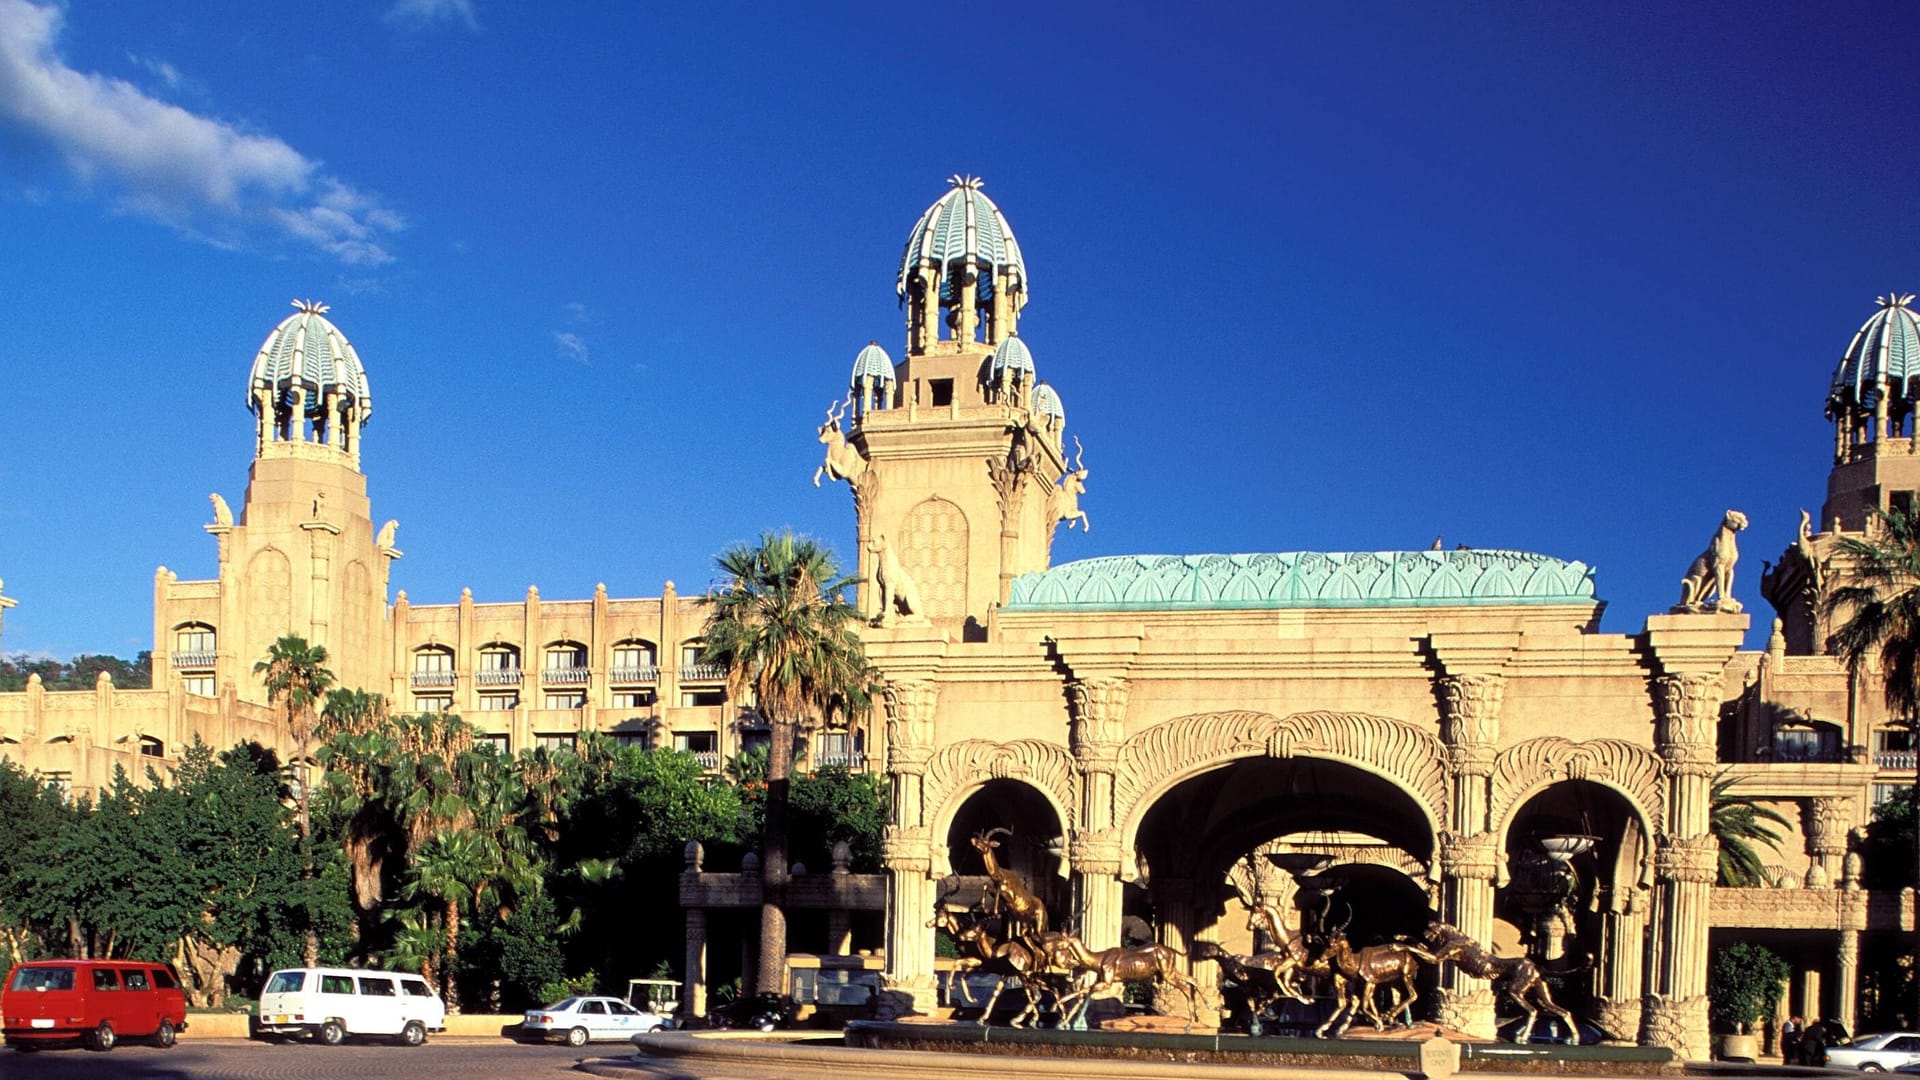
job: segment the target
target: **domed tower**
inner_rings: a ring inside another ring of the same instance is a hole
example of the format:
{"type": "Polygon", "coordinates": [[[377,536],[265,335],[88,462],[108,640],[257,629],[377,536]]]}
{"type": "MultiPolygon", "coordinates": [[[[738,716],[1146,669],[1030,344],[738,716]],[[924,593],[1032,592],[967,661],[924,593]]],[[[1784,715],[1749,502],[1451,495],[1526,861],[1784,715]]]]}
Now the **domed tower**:
{"type": "Polygon", "coordinates": [[[1006,598],[1014,576],[1047,567],[1066,467],[1059,438],[1064,419],[1054,395],[1052,414],[1041,411],[1034,354],[1014,329],[1028,296],[1025,262],[1006,218],[974,177],[955,176],[948,191],[921,215],[909,232],[895,287],[908,316],[905,357],[896,366],[875,343],[857,356],[850,389],[855,414],[842,431],[839,403],[831,407],[819,433],[828,458],[819,475],[852,483],[858,522],[861,604],[882,625],[929,623],[958,637],[984,635],[992,609],[1006,598]],[[881,581],[910,582],[912,597],[881,612],[881,581]]]}
{"type": "Polygon", "coordinates": [[[254,459],[237,521],[222,496],[213,495],[215,521],[205,527],[218,541],[219,576],[215,582],[180,582],[163,569],[156,583],[156,686],[178,676],[195,692],[231,684],[242,699],[266,700],[253,666],[279,638],[291,634],[327,648],[330,667],[342,687],[384,688],[391,674],[385,652],[386,598],[397,523],[375,530],[361,460],[361,434],[373,408],[366,372],[356,351],[319,303],[295,301],[295,313],[281,321],[261,344],[248,374],[247,403],[255,418],[254,459]]]}
{"type": "Polygon", "coordinates": [[[1864,529],[1869,508],[1889,509],[1897,504],[1912,508],[1915,489],[1920,489],[1920,444],[1911,425],[1920,396],[1920,316],[1911,307],[1914,295],[1892,293],[1878,298],[1879,308],[1852,338],[1836,368],[1826,404],[1826,417],[1835,423],[1835,460],[1819,525],[1854,531],[1864,529]]]}
{"type": "Polygon", "coordinates": [[[1761,592],[1779,614],[1786,652],[1796,655],[1824,653],[1834,621],[1821,610],[1821,599],[1830,589],[1842,556],[1838,551],[1840,537],[1867,530],[1871,510],[1920,509],[1920,435],[1913,426],[1920,399],[1920,316],[1911,307],[1913,294],[1891,293],[1878,299],[1879,309],[1854,333],[1834,371],[1824,413],[1835,425],[1834,457],[1826,498],[1817,518],[1803,510],[1797,537],[1761,580],[1761,592]]]}

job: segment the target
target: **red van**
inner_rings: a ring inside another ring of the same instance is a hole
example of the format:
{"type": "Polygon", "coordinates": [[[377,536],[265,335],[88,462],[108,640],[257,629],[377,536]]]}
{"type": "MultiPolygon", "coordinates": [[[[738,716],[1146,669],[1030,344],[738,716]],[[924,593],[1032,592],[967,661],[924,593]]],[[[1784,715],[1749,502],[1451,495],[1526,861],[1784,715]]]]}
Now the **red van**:
{"type": "Polygon", "coordinates": [[[48,960],[17,964],[9,974],[0,995],[0,1011],[6,1043],[19,1052],[33,1051],[54,1042],[79,1038],[88,1049],[109,1052],[122,1037],[144,1038],[161,1047],[172,1047],[178,1033],[186,1028],[186,1002],[172,965],[147,962],[102,960],[48,960]]]}

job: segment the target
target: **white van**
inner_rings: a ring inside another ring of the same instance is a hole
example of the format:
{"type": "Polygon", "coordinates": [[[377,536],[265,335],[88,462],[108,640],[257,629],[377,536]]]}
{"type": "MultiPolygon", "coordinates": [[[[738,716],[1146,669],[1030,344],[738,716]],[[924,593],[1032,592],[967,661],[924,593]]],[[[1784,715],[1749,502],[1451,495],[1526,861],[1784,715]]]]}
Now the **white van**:
{"type": "Polygon", "coordinates": [[[350,1035],[396,1037],[407,1046],[424,1044],[428,1032],[445,1031],[445,1005],[422,977],[405,973],[327,968],[276,970],[268,979],[260,999],[259,1032],[263,1034],[310,1037],[324,1045],[337,1045],[350,1035]]]}

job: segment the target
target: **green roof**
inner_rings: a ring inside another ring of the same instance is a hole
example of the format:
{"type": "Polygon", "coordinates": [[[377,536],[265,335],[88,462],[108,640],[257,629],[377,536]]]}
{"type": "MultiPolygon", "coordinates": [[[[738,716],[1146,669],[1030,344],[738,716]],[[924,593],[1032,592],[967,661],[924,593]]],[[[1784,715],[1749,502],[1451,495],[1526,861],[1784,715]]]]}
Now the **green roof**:
{"type": "Polygon", "coordinates": [[[1005,611],[1116,611],[1404,607],[1596,603],[1593,569],[1583,563],[1518,551],[1461,549],[1449,551],[1395,551],[1340,553],[1298,552],[1262,554],[1169,556],[1113,556],[1077,561],[1015,578],[1005,611]]]}

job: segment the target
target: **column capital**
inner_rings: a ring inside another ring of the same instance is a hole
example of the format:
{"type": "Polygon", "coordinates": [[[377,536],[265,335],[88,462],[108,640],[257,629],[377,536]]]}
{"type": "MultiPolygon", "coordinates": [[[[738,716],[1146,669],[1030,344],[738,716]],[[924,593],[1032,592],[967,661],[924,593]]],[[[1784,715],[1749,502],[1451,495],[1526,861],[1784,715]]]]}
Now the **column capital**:
{"type": "Polygon", "coordinates": [[[1441,675],[1436,680],[1441,719],[1441,737],[1450,746],[1491,746],[1497,743],[1499,735],[1499,716],[1504,697],[1505,677],[1498,673],[1441,675]]]}
{"type": "Polygon", "coordinates": [[[1484,832],[1468,836],[1442,830],[1441,834],[1440,864],[1443,875],[1457,879],[1491,881],[1496,879],[1501,855],[1492,833],[1484,832]]]}
{"type": "Polygon", "coordinates": [[[1070,743],[1072,751],[1086,768],[1109,772],[1114,768],[1120,743],[1124,738],[1126,713],[1130,694],[1130,682],[1123,677],[1071,678],[1066,685],[1072,716],[1070,743]]]}
{"type": "Polygon", "coordinates": [[[1656,716],[1656,742],[1670,761],[1675,757],[1666,748],[1681,745],[1705,746],[1709,764],[1713,759],[1722,694],[1723,676],[1721,672],[1708,673],[1696,671],[1656,676],[1653,681],[1656,716]]]}
{"type": "Polygon", "coordinates": [[[1719,846],[1716,838],[1709,833],[1701,836],[1684,838],[1664,837],[1655,853],[1655,873],[1660,880],[1673,882],[1710,885],[1717,879],[1719,846]]]}
{"type": "Polygon", "coordinates": [[[905,826],[889,825],[884,828],[881,843],[881,854],[884,866],[896,872],[918,873],[923,876],[930,875],[932,866],[929,830],[922,826],[905,826]]]}
{"type": "Polygon", "coordinates": [[[1852,822],[1853,801],[1850,797],[1820,797],[1809,798],[1803,812],[1808,854],[1815,856],[1844,856],[1847,850],[1848,829],[1852,822]]]}
{"type": "Polygon", "coordinates": [[[883,685],[883,697],[887,716],[886,731],[889,767],[892,771],[917,773],[923,770],[933,751],[933,720],[938,698],[938,685],[930,680],[887,680],[883,685]]]}
{"type": "Polygon", "coordinates": [[[1093,833],[1077,833],[1070,839],[1069,856],[1073,870],[1092,876],[1118,878],[1122,867],[1122,848],[1117,830],[1108,829],[1093,833]]]}

